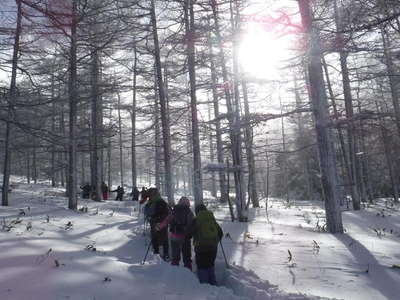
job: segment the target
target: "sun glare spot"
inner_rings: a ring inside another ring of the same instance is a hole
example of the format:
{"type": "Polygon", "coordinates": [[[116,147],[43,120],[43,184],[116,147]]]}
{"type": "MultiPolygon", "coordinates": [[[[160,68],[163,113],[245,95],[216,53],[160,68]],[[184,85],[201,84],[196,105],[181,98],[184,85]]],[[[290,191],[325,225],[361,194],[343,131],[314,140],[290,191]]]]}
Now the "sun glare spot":
{"type": "Polygon", "coordinates": [[[244,72],[250,76],[262,79],[272,79],[275,77],[279,76],[279,69],[284,59],[287,59],[288,55],[288,49],[287,42],[284,38],[276,36],[275,34],[264,30],[261,26],[257,26],[257,24],[249,24],[244,34],[239,47],[239,61],[244,72]]]}

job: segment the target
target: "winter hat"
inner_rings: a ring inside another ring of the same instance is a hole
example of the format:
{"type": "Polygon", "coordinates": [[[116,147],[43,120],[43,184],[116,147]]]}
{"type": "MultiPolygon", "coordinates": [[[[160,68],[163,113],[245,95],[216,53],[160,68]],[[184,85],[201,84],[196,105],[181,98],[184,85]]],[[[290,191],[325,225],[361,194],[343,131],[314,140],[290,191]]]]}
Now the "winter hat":
{"type": "Polygon", "coordinates": [[[199,212],[202,211],[207,210],[206,206],[204,204],[200,204],[196,206],[195,211],[195,212],[197,216],[199,212]]]}
{"type": "Polygon", "coordinates": [[[178,204],[179,205],[184,205],[190,207],[190,202],[188,198],[184,196],[183,196],[179,199],[178,204]]]}

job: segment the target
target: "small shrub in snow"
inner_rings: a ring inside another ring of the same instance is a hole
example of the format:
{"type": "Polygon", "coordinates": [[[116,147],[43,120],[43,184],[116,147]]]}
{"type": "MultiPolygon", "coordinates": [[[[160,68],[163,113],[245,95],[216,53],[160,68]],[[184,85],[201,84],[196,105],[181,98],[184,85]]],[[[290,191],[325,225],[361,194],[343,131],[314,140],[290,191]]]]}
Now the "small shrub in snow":
{"type": "Polygon", "coordinates": [[[95,244],[90,244],[86,246],[85,249],[91,251],[96,251],[97,249],[96,250],[95,244]]]}
{"type": "Polygon", "coordinates": [[[384,210],[382,210],[376,214],[376,216],[384,218],[386,216],[384,212],[384,210]]]}
{"type": "Polygon", "coordinates": [[[88,207],[86,206],[84,206],[78,209],[78,210],[83,213],[87,213],[88,211],[88,207]]]}
{"type": "Polygon", "coordinates": [[[225,238],[229,238],[232,242],[233,240],[229,232],[228,232],[225,234],[225,238]]]}
{"type": "Polygon", "coordinates": [[[393,264],[392,267],[394,269],[400,269],[400,265],[398,264],[393,264]]]}
{"type": "Polygon", "coordinates": [[[42,264],[49,256],[52,251],[52,248],[50,248],[45,254],[41,255],[36,258],[36,264],[42,264]]]}
{"type": "Polygon", "coordinates": [[[386,236],[385,235],[386,228],[381,228],[383,229],[379,228],[373,228],[373,230],[377,235],[377,237],[382,238],[382,236],[386,236]]]}
{"type": "Polygon", "coordinates": [[[292,261],[293,257],[293,256],[290,250],[288,248],[287,252],[288,250],[288,263],[292,261]]]}
{"type": "Polygon", "coordinates": [[[56,267],[65,266],[65,264],[64,263],[60,263],[59,260],[55,259],[54,262],[56,267]]]}
{"type": "Polygon", "coordinates": [[[73,224],[70,220],[65,226],[66,227],[63,229],[68,230],[72,229],[73,225],[73,224]]]}
{"type": "Polygon", "coordinates": [[[319,253],[320,247],[318,243],[314,240],[313,241],[313,250],[314,254],[318,254],[319,253]]]}

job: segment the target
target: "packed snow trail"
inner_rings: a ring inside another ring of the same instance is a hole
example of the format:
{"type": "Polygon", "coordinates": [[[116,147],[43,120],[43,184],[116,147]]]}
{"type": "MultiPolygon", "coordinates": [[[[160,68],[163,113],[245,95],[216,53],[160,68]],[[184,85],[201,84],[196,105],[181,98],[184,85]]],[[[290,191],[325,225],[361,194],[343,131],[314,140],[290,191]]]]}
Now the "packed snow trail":
{"type": "Polygon", "coordinates": [[[101,203],[89,201],[80,201],[80,207],[88,206],[88,213],[77,213],[66,209],[66,199],[61,197],[62,191],[45,186],[20,184],[11,194],[11,207],[1,207],[0,215],[9,230],[5,229],[0,232],[1,251],[0,256],[0,299],[8,300],[45,299],[144,299],[242,299],[319,299],[318,297],[291,295],[280,291],[275,287],[259,279],[256,275],[237,266],[226,269],[221,258],[217,260],[217,275],[222,286],[200,285],[195,274],[182,267],[173,267],[152,254],[144,265],[140,264],[146,249],[145,244],[147,237],[143,237],[143,224],[131,202],[118,202],[110,201],[101,203]]]}
{"type": "Polygon", "coordinates": [[[74,212],[67,209],[67,199],[63,197],[63,191],[43,185],[18,184],[10,195],[10,207],[1,207],[0,215],[3,225],[0,231],[0,300],[37,299],[105,299],[268,299],[288,300],[323,299],[311,294],[329,298],[352,299],[398,299],[400,271],[387,268],[398,261],[399,223],[399,214],[396,208],[385,210],[385,217],[377,216],[382,209],[369,208],[361,212],[349,212],[344,215],[347,231],[346,235],[337,236],[315,231],[316,223],[322,220],[321,210],[313,204],[296,207],[285,207],[278,201],[269,208],[269,217],[265,217],[265,209],[250,210],[251,223],[230,223],[228,209],[209,202],[210,207],[215,206],[215,214],[225,233],[223,244],[231,267],[227,270],[220,248],[216,263],[217,280],[220,286],[200,285],[195,274],[182,267],[173,267],[150,253],[145,265],[141,264],[149,237],[143,235],[143,221],[132,201],[119,202],[111,201],[104,202],[80,201],[79,208],[87,206],[88,212],[74,212]],[[390,231],[379,237],[371,228],[385,228],[390,231]],[[289,262],[288,253],[289,248],[293,256],[289,262]],[[364,272],[369,265],[369,273],[364,272]]]}

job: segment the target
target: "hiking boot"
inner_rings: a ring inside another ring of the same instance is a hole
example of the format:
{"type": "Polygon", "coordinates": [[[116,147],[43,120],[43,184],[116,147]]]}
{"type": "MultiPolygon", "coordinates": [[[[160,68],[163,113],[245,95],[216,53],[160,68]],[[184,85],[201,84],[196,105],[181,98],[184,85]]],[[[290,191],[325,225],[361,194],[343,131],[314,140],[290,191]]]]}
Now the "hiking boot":
{"type": "Polygon", "coordinates": [[[171,265],[178,266],[179,266],[179,261],[177,260],[172,260],[171,263],[171,265]]]}
{"type": "Polygon", "coordinates": [[[167,253],[166,255],[162,255],[161,257],[164,261],[168,262],[169,260],[169,256],[167,253]]]}

